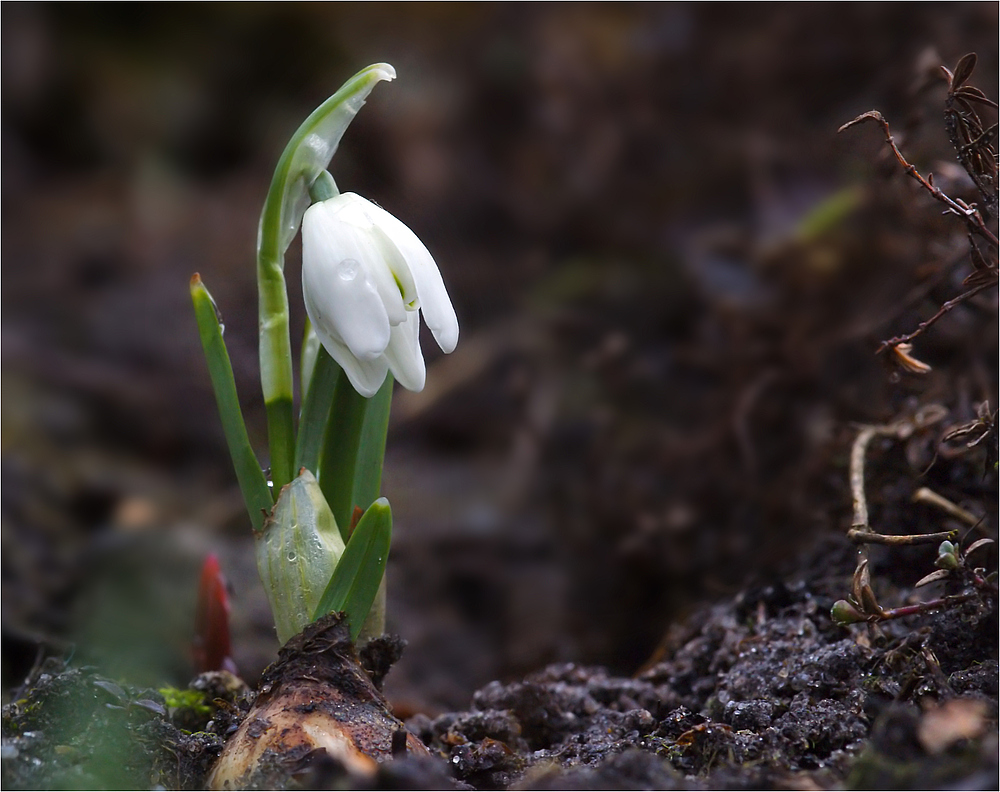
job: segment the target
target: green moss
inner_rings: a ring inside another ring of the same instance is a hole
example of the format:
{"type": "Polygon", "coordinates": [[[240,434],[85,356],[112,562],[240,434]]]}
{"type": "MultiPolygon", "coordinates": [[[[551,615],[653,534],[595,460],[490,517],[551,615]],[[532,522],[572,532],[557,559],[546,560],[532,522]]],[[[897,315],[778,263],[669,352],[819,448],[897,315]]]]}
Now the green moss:
{"type": "Polygon", "coordinates": [[[181,689],[170,687],[159,688],[160,693],[164,698],[165,704],[172,714],[180,710],[189,710],[192,714],[202,717],[208,717],[212,712],[212,706],[205,700],[207,696],[204,692],[192,689],[181,689]]]}

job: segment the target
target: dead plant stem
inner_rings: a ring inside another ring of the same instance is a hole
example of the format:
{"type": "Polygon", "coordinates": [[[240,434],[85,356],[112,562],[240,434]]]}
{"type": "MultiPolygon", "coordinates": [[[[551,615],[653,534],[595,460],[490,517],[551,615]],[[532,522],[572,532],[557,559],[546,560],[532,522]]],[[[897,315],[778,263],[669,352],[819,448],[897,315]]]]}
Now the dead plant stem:
{"type": "Polygon", "coordinates": [[[1000,246],[997,236],[987,227],[981,214],[975,205],[970,206],[963,201],[953,199],[934,185],[932,179],[924,179],[915,166],[908,162],[896,144],[888,123],[882,114],[875,109],[862,114],[839,128],[838,133],[866,120],[873,120],[882,127],[886,141],[891,148],[897,160],[904,170],[937,200],[945,205],[950,212],[963,218],[974,233],[979,233],[995,247],[1000,246]]]}
{"type": "Polygon", "coordinates": [[[995,285],[994,280],[978,285],[944,303],[941,307],[933,316],[919,324],[916,330],[910,333],[887,340],[882,342],[875,353],[879,354],[888,348],[892,348],[904,343],[908,343],[923,333],[946,314],[956,307],[982,291],[995,285]]]}
{"type": "Polygon", "coordinates": [[[950,516],[959,520],[974,528],[981,523],[982,519],[926,487],[921,487],[914,494],[912,500],[916,503],[922,503],[934,506],[943,511],[950,516]]]}

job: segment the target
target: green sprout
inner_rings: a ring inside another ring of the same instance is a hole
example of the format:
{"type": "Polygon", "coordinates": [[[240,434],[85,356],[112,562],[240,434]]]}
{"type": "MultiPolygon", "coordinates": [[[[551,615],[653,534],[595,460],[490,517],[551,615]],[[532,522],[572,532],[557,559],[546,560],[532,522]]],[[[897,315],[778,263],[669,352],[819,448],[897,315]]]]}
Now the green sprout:
{"type": "Polygon", "coordinates": [[[345,131],[378,81],[395,79],[395,70],[387,64],[375,64],[357,73],[300,125],[279,159],[261,214],[257,244],[261,381],[268,422],[270,483],[252,447],[241,411],[219,311],[199,275],[193,275],[190,288],[202,344],[233,464],[254,531],[258,569],[270,603],[280,641],[285,642],[313,620],[334,611],[347,613],[353,639],[380,634],[384,628],[384,574],[391,538],[392,512],[380,489],[393,381],[415,391],[423,389],[426,374],[418,336],[421,315],[442,350],[451,353],[458,341],[458,321],[433,256],[410,229],[383,209],[352,193],[340,193],[327,169],[345,131]],[[296,421],[284,254],[301,227],[303,295],[308,318],[300,356],[301,405],[296,421]],[[362,516],[351,532],[355,509],[362,516]]]}

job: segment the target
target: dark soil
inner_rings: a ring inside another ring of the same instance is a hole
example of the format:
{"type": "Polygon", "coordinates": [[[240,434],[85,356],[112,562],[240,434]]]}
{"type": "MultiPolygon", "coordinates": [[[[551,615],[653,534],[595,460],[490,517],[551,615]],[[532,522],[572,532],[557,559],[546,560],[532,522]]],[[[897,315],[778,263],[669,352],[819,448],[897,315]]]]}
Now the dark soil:
{"type": "Polygon", "coordinates": [[[479,788],[601,789],[606,788],[861,788],[938,787],[979,788],[996,780],[996,659],[986,660],[982,649],[997,644],[997,622],[993,603],[927,618],[871,647],[863,630],[853,634],[830,623],[828,609],[836,588],[801,582],[757,591],[704,611],[686,625],[687,635],[669,657],[633,678],[613,677],[604,669],[567,664],[552,666],[512,685],[492,684],[474,694],[472,711],[412,719],[408,725],[449,758],[457,777],[479,788]],[[920,741],[921,703],[952,701],[957,696],[981,705],[978,736],[932,747],[920,741]],[[980,651],[969,654],[970,640],[980,651]]]}
{"type": "MultiPolygon", "coordinates": [[[[353,775],[322,755],[262,768],[249,788],[325,788],[345,784],[358,788],[556,789],[937,788],[991,789],[998,778],[998,632],[995,597],[914,619],[874,636],[865,627],[841,628],[830,622],[829,609],[840,590],[842,574],[762,588],[709,608],[675,629],[665,658],[633,677],[615,677],[603,668],[558,663],[509,685],[493,682],[475,693],[469,711],[411,717],[406,727],[432,749],[435,759],[396,757],[373,779],[353,775]]],[[[167,788],[200,789],[227,735],[234,732],[255,697],[214,682],[211,674],[197,680],[195,689],[209,689],[200,718],[188,707],[166,709],[162,694],[124,689],[90,672],[49,664],[37,674],[21,698],[3,710],[5,788],[120,788],[161,784],[167,788]]],[[[288,647],[261,683],[270,695],[290,656],[288,647]]],[[[367,657],[395,654],[391,645],[368,650],[367,657]]],[[[314,665],[314,652],[292,663],[314,665]]]]}
{"type": "MultiPolygon", "coordinates": [[[[972,84],[997,97],[997,4],[418,5],[97,6],[3,5],[3,787],[201,788],[209,766],[251,705],[254,695],[227,676],[192,677],[191,645],[199,567],[214,552],[232,587],[233,660],[252,689],[279,651],[254,565],[252,543],[199,348],[186,283],[198,270],[218,301],[252,443],[267,446],[257,367],[253,244],[261,202],[282,145],[303,117],[361,66],[385,59],[400,77],[376,89],[333,160],[337,184],[379,202],[418,232],[438,261],[463,327],[458,350],[444,359],[427,337],[428,390],[395,393],[383,489],[393,506],[394,534],[387,575],[389,631],[404,639],[361,650],[362,663],[405,724],[440,758],[387,761],[375,779],[352,778],[322,757],[297,769],[289,785],[433,788],[997,788],[997,618],[995,607],[996,546],[983,547],[949,580],[914,589],[935,567],[937,545],[870,548],[871,592],[883,609],[973,593],[964,603],[869,626],[836,627],[829,608],[850,594],[857,548],[845,538],[853,518],[848,459],[860,425],[886,425],[931,410],[938,420],[903,437],[879,437],[868,447],[865,489],[873,529],[898,535],[957,530],[959,547],[997,535],[998,291],[993,287],[960,304],[913,342],[912,355],[932,368],[921,375],[876,351],[881,341],[911,331],[962,292],[975,267],[966,227],[904,174],[875,125],[835,131],[854,116],[878,107],[908,158],[952,197],[986,204],[948,141],[940,66],[978,52],[972,84]],[[966,510],[978,524],[912,498],[924,487],[966,510]]],[[[294,338],[303,319],[294,246],[288,260],[294,338]]]]}

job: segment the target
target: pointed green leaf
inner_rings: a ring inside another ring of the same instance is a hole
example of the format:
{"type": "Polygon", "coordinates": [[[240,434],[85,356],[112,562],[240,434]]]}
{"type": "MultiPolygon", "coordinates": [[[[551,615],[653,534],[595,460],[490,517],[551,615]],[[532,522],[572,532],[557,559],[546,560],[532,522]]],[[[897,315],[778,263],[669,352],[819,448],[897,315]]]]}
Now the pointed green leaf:
{"type": "Polygon", "coordinates": [[[357,461],[369,400],[357,393],[346,376],[340,376],[337,382],[324,438],[319,467],[319,479],[322,490],[346,541],[354,507],[353,492],[357,461]]]}
{"type": "Polygon", "coordinates": [[[321,344],[308,317],[306,317],[302,344],[300,352],[300,386],[303,397],[308,393],[317,357],[321,344]]]}
{"type": "Polygon", "coordinates": [[[299,423],[295,462],[296,469],[304,467],[318,475],[319,460],[336,387],[341,373],[340,367],[321,345],[320,346],[315,352],[315,360],[305,393],[299,423]]]}
{"type": "Polygon", "coordinates": [[[351,507],[357,506],[365,510],[379,497],[394,380],[390,372],[376,394],[368,400],[361,432],[355,469],[351,507]]]}
{"type": "Polygon", "coordinates": [[[392,522],[391,509],[386,498],[379,498],[369,508],[358,523],[335,570],[314,614],[314,620],[330,612],[341,611],[346,613],[351,629],[352,640],[357,638],[374,601],[384,573],[390,546],[392,522]]]}
{"type": "Polygon", "coordinates": [[[191,278],[190,289],[201,340],[227,442],[241,491],[254,529],[261,529],[265,515],[271,510],[273,502],[264,474],[251,446],[241,411],[230,359],[223,338],[223,330],[219,313],[213,300],[197,273],[191,278]]]}

